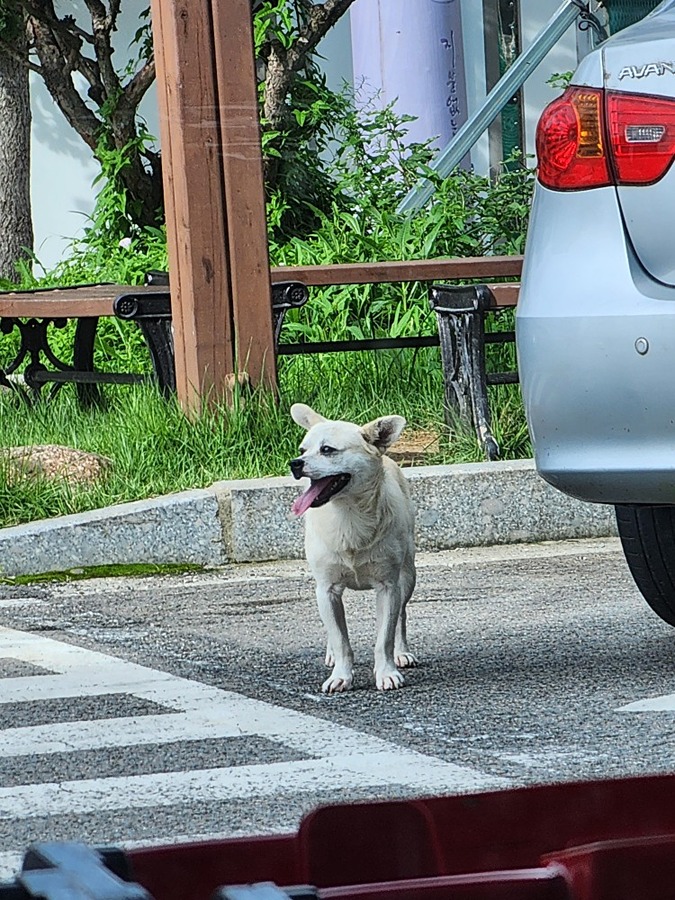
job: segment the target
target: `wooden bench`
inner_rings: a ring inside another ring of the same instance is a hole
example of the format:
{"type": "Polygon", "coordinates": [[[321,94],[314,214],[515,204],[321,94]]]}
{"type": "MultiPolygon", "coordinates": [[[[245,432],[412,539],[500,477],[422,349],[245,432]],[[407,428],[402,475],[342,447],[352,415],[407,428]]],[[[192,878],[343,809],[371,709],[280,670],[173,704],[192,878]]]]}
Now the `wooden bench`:
{"type": "Polygon", "coordinates": [[[485,326],[489,314],[516,307],[523,256],[505,256],[457,258],[272,268],[273,279],[284,275],[309,286],[414,282],[429,282],[429,302],[436,316],[437,335],[400,338],[386,338],[290,344],[277,344],[278,354],[318,353],[430,346],[440,345],[444,382],[444,407],[448,424],[452,427],[458,422],[474,429],[488,459],[493,460],[499,458],[499,446],[492,433],[487,388],[493,384],[518,383],[518,372],[486,373],[485,344],[514,341],[514,331],[487,332],[485,326]],[[449,285],[436,282],[467,281],[479,282],[506,277],[510,282],[449,285]]]}
{"type": "MultiPolygon", "coordinates": [[[[80,401],[87,406],[99,400],[101,383],[130,384],[146,380],[147,376],[128,373],[94,371],[94,342],[99,319],[113,316],[136,323],[144,336],[153,366],[155,378],[164,395],[175,391],[175,365],[171,318],[170,292],[166,273],[148,273],[146,285],[100,284],[19,292],[0,292],[0,334],[8,334],[17,327],[20,337],[20,347],[14,359],[0,374],[0,385],[11,388],[15,386],[10,377],[26,362],[22,377],[30,395],[37,398],[46,384],[52,384],[52,395],[65,383],[75,383],[80,401]],[[76,322],[73,344],[73,365],[58,358],[49,344],[49,326],[64,327],[69,319],[76,322]]],[[[282,282],[273,284],[273,314],[277,341],[286,309],[306,303],[308,293],[304,285],[282,282]]]]}
{"type": "MultiPolygon", "coordinates": [[[[274,334],[278,354],[321,353],[440,345],[444,377],[446,411],[450,422],[457,416],[474,427],[489,459],[498,458],[499,448],[491,433],[487,385],[517,381],[516,373],[485,373],[485,343],[514,339],[512,332],[485,333],[485,321],[487,314],[516,306],[523,258],[517,255],[309,266],[272,267],[274,334]],[[304,305],[309,295],[308,288],[334,285],[401,283],[429,283],[429,300],[436,317],[437,335],[289,344],[278,342],[286,310],[304,305]],[[488,283],[495,279],[510,279],[505,283],[488,283]]],[[[136,322],[146,339],[158,385],[166,393],[176,390],[169,287],[166,273],[149,273],[148,284],[136,287],[110,284],[33,291],[0,293],[0,332],[7,333],[18,327],[22,341],[16,358],[0,375],[0,384],[11,385],[9,377],[27,360],[23,378],[35,396],[49,382],[54,392],[65,382],[75,382],[80,399],[87,404],[97,399],[100,383],[134,383],[145,376],[93,371],[94,341],[98,320],[108,315],[136,322]],[[76,321],[72,366],[58,359],[49,347],[47,329],[50,324],[61,326],[71,319],[76,321]]]]}

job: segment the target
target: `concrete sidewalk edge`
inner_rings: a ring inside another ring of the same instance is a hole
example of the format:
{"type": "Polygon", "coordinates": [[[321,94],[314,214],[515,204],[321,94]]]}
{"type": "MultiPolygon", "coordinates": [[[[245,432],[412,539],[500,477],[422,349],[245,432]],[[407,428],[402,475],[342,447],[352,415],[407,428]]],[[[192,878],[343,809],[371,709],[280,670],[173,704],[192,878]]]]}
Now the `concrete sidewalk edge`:
{"type": "MultiPolygon", "coordinates": [[[[193,563],[209,566],[279,559],[295,559],[303,556],[303,524],[289,510],[300,489],[298,483],[289,477],[217,482],[208,489],[188,491],[57,518],[0,529],[0,574],[9,576],[36,574],[94,566],[149,563],[193,563]]],[[[546,484],[536,472],[532,460],[404,468],[417,510],[416,537],[418,550],[440,550],[487,545],[614,536],[616,532],[613,507],[585,503],[567,497],[546,484]]]]}

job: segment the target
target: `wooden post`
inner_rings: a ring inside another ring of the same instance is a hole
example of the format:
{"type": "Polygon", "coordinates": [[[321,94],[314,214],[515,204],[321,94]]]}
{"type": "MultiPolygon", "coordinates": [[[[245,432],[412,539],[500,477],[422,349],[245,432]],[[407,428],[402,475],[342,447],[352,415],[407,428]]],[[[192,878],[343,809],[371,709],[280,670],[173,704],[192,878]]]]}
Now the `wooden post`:
{"type": "MultiPolygon", "coordinates": [[[[249,4],[242,4],[243,27],[231,17],[229,27],[238,33],[240,41],[248,34],[249,69],[242,66],[225,74],[237,85],[221,97],[223,64],[222,55],[214,31],[214,19],[221,17],[226,0],[152,0],[153,32],[157,70],[159,108],[178,396],[186,412],[198,411],[206,399],[226,398],[234,370],[247,371],[254,382],[274,383],[275,376],[269,272],[262,178],[256,175],[255,158],[261,171],[259,133],[256,129],[255,147],[246,149],[250,168],[231,167],[232,148],[225,145],[222,136],[233,132],[227,121],[236,111],[231,97],[255,92],[249,4]],[[242,246],[251,249],[239,255],[242,246]],[[260,193],[256,204],[252,194],[260,193]]],[[[251,123],[245,132],[252,141],[251,123]]],[[[245,49],[240,49],[240,59],[245,59],[245,49]]]]}
{"type": "Polygon", "coordinates": [[[223,165],[228,231],[236,352],[239,371],[246,371],[253,382],[276,386],[276,365],[272,324],[270,274],[257,90],[250,0],[211,0],[216,53],[215,58],[218,94],[223,114],[220,119],[223,153],[223,165]]]}

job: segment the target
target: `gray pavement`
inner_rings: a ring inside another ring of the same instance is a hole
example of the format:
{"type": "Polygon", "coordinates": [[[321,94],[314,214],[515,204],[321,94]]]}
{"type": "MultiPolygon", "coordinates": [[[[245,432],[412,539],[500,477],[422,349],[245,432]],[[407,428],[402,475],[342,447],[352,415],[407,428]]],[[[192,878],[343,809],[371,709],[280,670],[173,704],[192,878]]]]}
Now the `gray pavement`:
{"type": "Polygon", "coordinates": [[[324,638],[304,562],[292,561],[232,565],[194,574],[1,587],[0,592],[0,710],[0,801],[0,867],[15,864],[22,846],[32,838],[77,838],[96,843],[163,843],[203,836],[265,833],[295,829],[302,814],[321,803],[463,792],[538,783],[671,771],[674,763],[675,666],[673,631],[649,610],[632,583],[615,538],[420,553],[418,586],[410,610],[410,636],[421,661],[400,691],[381,694],[373,686],[374,609],[370,594],[349,594],[347,612],[356,653],[356,690],[342,696],[322,696],[324,638]]]}

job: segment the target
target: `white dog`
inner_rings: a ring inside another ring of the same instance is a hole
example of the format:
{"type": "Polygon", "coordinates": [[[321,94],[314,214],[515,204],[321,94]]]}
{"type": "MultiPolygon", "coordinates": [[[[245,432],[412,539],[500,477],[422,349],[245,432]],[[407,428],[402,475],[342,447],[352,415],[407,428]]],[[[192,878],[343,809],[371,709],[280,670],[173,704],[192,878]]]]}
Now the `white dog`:
{"type": "Polygon", "coordinates": [[[405,680],[399,668],[416,665],[417,660],[408,648],[406,637],[406,606],[415,586],[414,512],[406,481],[397,464],[383,454],[399,437],[406,423],[401,416],[386,416],[375,420],[362,427],[347,422],[327,420],[303,403],[291,407],[291,418],[308,432],[300,448],[300,456],[290,462],[293,476],[310,478],[310,487],[292,504],[295,515],[307,514],[305,543],[307,560],[315,579],[319,611],[329,637],[325,663],[334,669],[323,685],[323,692],[330,693],[350,690],[353,680],[353,653],[349,641],[342,596],[346,587],[357,590],[375,589],[377,605],[377,633],[374,671],[377,688],[387,690],[401,687],[405,680]]]}

